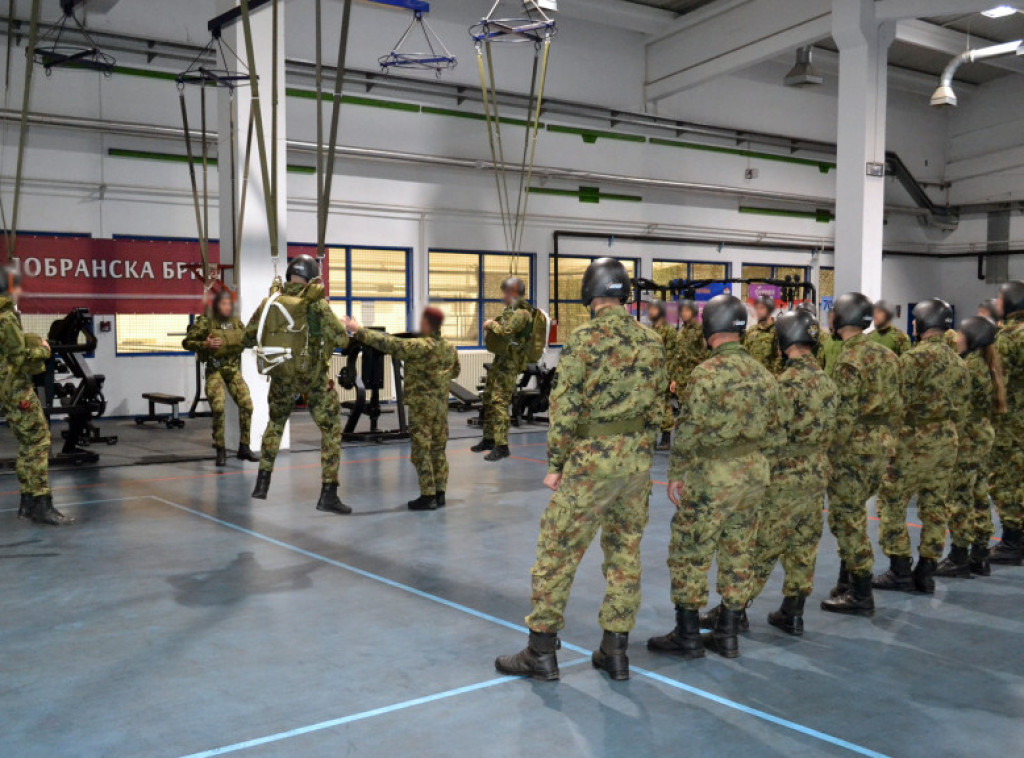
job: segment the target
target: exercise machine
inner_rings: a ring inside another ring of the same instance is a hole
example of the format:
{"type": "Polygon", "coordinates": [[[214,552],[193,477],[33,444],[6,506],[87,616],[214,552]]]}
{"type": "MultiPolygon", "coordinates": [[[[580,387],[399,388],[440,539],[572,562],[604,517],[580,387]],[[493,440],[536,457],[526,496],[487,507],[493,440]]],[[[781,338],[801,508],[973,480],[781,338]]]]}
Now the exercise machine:
{"type": "MultiPolygon", "coordinates": [[[[338,383],[343,389],[355,391],[355,400],[342,402],[342,407],[348,411],[348,419],[343,430],[343,439],[347,441],[370,442],[380,443],[385,441],[406,439],[410,436],[404,400],[404,385],[402,371],[402,361],[392,356],[393,381],[396,400],[397,429],[384,430],[380,428],[380,417],[391,410],[382,408],[380,395],[385,383],[385,353],[353,340],[341,353],[346,357],[346,364],[338,374],[338,383]],[[370,430],[362,432],[355,431],[364,415],[370,419],[370,430]]],[[[409,338],[412,334],[398,334],[398,338],[409,338]]]]}
{"type": "Polygon", "coordinates": [[[511,424],[517,427],[524,423],[548,423],[549,419],[546,415],[550,405],[550,393],[554,384],[556,369],[546,367],[541,364],[528,364],[519,381],[511,403],[511,424]]]}

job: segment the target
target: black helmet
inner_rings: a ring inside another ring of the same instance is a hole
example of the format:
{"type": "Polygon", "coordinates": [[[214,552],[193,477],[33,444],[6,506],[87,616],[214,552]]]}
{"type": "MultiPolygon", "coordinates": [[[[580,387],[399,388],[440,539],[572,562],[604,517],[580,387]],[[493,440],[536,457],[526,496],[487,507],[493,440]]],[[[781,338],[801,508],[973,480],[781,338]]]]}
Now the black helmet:
{"type": "Polygon", "coordinates": [[[1005,318],[1012,314],[1024,311],[1024,281],[1015,280],[1005,283],[999,288],[999,293],[1002,304],[1000,316],[1005,318]]]}
{"type": "Polygon", "coordinates": [[[16,266],[10,265],[0,267],[0,295],[7,295],[13,289],[21,285],[21,272],[16,266]]]}
{"type": "Polygon", "coordinates": [[[614,258],[605,257],[595,260],[587,269],[583,278],[581,292],[583,302],[588,308],[595,298],[618,298],[623,304],[629,299],[631,284],[629,275],[624,265],[614,258]]]}
{"type": "Polygon", "coordinates": [[[796,304],[795,310],[801,312],[809,314],[817,320],[818,316],[818,307],[813,301],[804,301],[796,304]]]}
{"type": "Polygon", "coordinates": [[[997,298],[987,298],[980,303],[978,307],[979,310],[983,310],[988,312],[990,318],[994,321],[999,318],[999,312],[997,298]]]}
{"type": "Polygon", "coordinates": [[[872,324],[874,305],[870,299],[864,294],[854,292],[841,295],[835,302],[833,307],[834,319],[833,329],[837,332],[844,327],[854,327],[864,330],[872,324]]]}
{"type": "Polygon", "coordinates": [[[775,328],[776,338],[779,350],[784,354],[792,346],[802,344],[814,348],[818,345],[820,334],[820,327],[818,321],[809,313],[803,310],[793,310],[782,314],[776,319],[775,328]]]}
{"type": "Polygon", "coordinates": [[[513,290],[518,297],[525,297],[526,293],[526,284],[524,280],[516,276],[511,276],[502,281],[501,287],[502,292],[513,290]]]}
{"type": "Polygon", "coordinates": [[[286,280],[290,281],[293,276],[299,277],[308,282],[320,277],[320,266],[316,259],[311,256],[306,254],[302,254],[290,260],[286,272],[286,280]]]}
{"type": "Polygon", "coordinates": [[[678,307],[680,314],[683,309],[687,308],[691,310],[695,316],[699,313],[698,305],[694,299],[690,298],[683,298],[678,301],[678,307]]]}
{"type": "Polygon", "coordinates": [[[973,316],[961,322],[959,331],[966,337],[968,353],[993,345],[999,330],[995,322],[982,316],[973,316]]]}
{"type": "Polygon", "coordinates": [[[888,321],[892,321],[896,315],[896,310],[894,305],[888,301],[884,300],[879,300],[874,303],[874,310],[881,310],[886,316],[888,321]]]}
{"type": "Polygon", "coordinates": [[[703,311],[703,333],[705,340],[718,333],[728,333],[743,334],[746,330],[748,323],[748,310],[741,300],[732,295],[722,294],[713,298],[705,304],[703,311]]]}
{"type": "Polygon", "coordinates": [[[946,330],[951,329],[954,323],[953,308],[946,302],[937,298],[933,298],[918,303],[913,310],[913,315],[918,336],[922,335],[928,331],[937,329],[946,330]]]}

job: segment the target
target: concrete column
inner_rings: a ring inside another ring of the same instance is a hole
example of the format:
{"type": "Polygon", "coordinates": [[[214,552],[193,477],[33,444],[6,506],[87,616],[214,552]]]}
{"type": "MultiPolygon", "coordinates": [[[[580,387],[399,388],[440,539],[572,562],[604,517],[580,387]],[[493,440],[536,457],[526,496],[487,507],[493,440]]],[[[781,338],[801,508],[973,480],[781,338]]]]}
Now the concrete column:
{"type": "MultiPolygon", "coordinates": [[[[243,322],[248,319],[267,295],[276,272],[270,254],[270,239],[258,151],[254,137],[250,162],[248,187],[244,212],[239,269],[233,274],[239,296],[238,309],[243,322]]],[[[218,136],[221,260],[229,265],[234,257],[232,216],[241,213],[241,207],[231,214],[232,185],[229,158],[232,129],[237,147],[235,201],[241,203],[246,139],[250,115],[251,97],[249,86],[237,88],[233,98],[222,88],[219,101],[218,136]]],[[[287,259],[287,160],[284,33],[284,9],[279,13],[278,110],[278,136],[277,207],[280,248],[279,274],[283,277],[287,259]]],[[[251,23],[267,145],[268,160],[271,152],[273,81],[272,26],[272,8],[268,5],[252,12],[251,23]]],[[[257,451],[269,417],[267,401],[268,380],[258,373],[253,352],[248,350],[243,357],[243,373],[252,393],[254,408],[252,431],[252,447],[257,451]]],[[[245,59],[245,42],[242,22],[238,21],[223,30],[224,40],[245,59]]],[[[228,439],[229,450],[238,440],[237,418],[229,412],[228,439]]],[[[290,429],[286,427],[282,441],[282,450],[290,448],[290,429]]],[[[218,10],[225,11],[235,6],[234,0],[226,0],[218,10]]]]}
{"type": "Polygon", "coordinates": [[[836,294],[859,290],[875,300],[881,296],[885,185],[884,169],[881,176],[873,176],[869,167],[885,164],[888,49],[895,38],[894,22],[880,23],[875,19],[875,0],[833,0],[833,36],[839,49],[839,69],[836,240],[836,294]]]}

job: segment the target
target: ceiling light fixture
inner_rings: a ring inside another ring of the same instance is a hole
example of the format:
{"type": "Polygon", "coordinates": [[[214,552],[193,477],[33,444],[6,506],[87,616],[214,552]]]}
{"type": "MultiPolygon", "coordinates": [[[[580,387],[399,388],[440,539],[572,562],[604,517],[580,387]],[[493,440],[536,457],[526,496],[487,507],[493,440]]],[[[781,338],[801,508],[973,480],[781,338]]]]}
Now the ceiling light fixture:
{"type": "Polygon", "coordinates": [[[1018,9],[1010,5],[1000,5],[982,12],[983,15],[989,18],[1000,18],[1013,15],[1019,12],[1018,9]]]}

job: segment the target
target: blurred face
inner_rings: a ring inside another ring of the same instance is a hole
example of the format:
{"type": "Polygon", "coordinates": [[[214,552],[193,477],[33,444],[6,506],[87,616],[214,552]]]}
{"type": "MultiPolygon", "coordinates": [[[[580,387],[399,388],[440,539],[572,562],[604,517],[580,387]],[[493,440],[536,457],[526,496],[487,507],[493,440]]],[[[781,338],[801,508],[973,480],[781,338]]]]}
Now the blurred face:
{"type": "Polygon", "coordinates": [[[515,287],[507,287],[502,289],[503,302],[507,305],[512,305],[518,298],[518,293],[515,287]]]}
{"type": "Polygon", "coordinates": [[[424,316],[421,316],[419,327],[419,332],[424,335],[431,334],[434,332],[432,325],[428,319],[424,316]]]}
{"type": "Polygon", "coordinates": [[[684,307],[681,312],[683,320],[688,323],[694,321],[697,317],[697,313],[692,309],[688,307],[684,307]]]}
{"type": "Polygon", "coordinates": [[[873,317],[874,324],[876,328],[885,326],[889,321],[887,313],[881,309],[875,309],[873,317]]]}
{"type": "Polygon", "coordinates": [[[761,303],[755,304],[755,313],[758,320],[760,322],[766,321],[771,315],[771,309],[769,309],[767,305],[761,303]]]}
{"type": "Polygon", "coordinates": [[[232,300],[228,297],[218,298],[216,302],[216,311],[218,316],[223,319],[228,319],[232,317],[234,310],[232,300]]]}
{"type": "Polygon", "coordinates": [[[956,340],[957,350],[961,355],[966,353],[968,350],[968,345],[967,338],[963,332],[957,332],[956,340]]]}
{"type": "Polygon", "coordinates": [[[648,317],[651,323],[658,323],[663,319],[665,315],[663,311],[658,307],[648,307],[648,317]]]}

